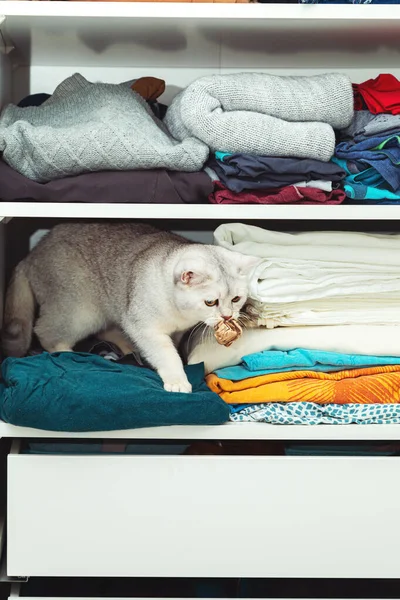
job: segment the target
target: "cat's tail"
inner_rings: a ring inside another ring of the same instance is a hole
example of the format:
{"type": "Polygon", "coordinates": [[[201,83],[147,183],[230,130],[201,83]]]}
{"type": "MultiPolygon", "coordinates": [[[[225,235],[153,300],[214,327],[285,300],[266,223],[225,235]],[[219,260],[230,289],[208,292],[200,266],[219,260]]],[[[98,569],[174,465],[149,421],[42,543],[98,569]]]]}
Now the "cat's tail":
{"type": "Polygon", "coordinates": [[[35,299],[25,269],[23,261],[17,267],[14,272],[7,291],[4,316],[4,320],[1,338],[3,351],[6,356],[19,357],[25,356],[31,344],[35,311],[35,299]]]}

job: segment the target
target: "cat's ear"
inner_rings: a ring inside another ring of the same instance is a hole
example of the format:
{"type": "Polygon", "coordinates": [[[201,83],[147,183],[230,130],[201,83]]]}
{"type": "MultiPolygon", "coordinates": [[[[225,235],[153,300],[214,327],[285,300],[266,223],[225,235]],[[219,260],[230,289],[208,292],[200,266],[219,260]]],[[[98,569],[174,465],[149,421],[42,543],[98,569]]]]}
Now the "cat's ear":
{"type": "Polygon", "coordinates": [[[207,278],[207,276],[203,273],[196,272],[191,270],[185,270],[180,273],[180,278],[179,280],[182,284],[190,286],[195,286],[204,283],[207,278]]]}
{"type": "Polygon", "coordinates": [[[256,257],[237,253],[237,265],[240,276],[251,276],[253,269],[263,260],[259,257],[256,257]]]}
{"type": "Polygon", "coordinates": [[[185,287],[193,287],[204,284],[210,277],[209,270],[205,261],[201,257],[189,255],[180,260],[176,266],[174,272],[175,283],[185,287]]]}

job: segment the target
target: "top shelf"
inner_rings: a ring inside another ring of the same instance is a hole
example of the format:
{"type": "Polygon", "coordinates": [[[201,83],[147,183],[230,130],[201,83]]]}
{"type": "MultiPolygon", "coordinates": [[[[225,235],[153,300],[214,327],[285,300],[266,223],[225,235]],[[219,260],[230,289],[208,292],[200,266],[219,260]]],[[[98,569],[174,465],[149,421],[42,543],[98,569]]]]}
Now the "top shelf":
{"type": "Polygon", "coordinates": [[[11,25],[31,25],[43,18],[47,20],[48,26],[61,20],[89,18],[95,21],[108,18],[113,22],[119,19],[129,19],[144,18],[173,20],[197,19],[229,21],[241,20],[270,21],[269,26],[274,26],[278,21],[303,23],[307,21],[323,21],[332,27],[339,23],[374,21],[374,27],[384,27],[388,24],[400,19],[400,6],[386,5],[344,5],[339,7],[335,5],[252,4],[209,3],[147,2],[41,2],[7,0],[9,1],[0,1],[0,14],[6,17],[11,25]]]}
{"type": "MultiPolygon", "coordinates": [[[[155,67],[159,76],[172,75],[165,70],[172,67],[198,69],[200,75],[218,71],[225,68],[290,68],[297,67],[333,69],[346,69],[360,66],[380,70],[383,66],[393,72],[398,66],[400,5],[323,5],[148,2],[34,2],[27,0],[0,1],[0,18],[2,34],[15,66],[42,66],[115,67],[155,67]]],[[[172,81],[174,85],[181,85],[182,81],[172,81]]]]}
{"type": "MultiPolygon", "coordinates": [[[[77,70],[92,81],[107,81],[114,83],[145,75],[153,75],[167,80],[167,90],[162,100],[168,104],[177,92],[196,78],[214,73],[225,73],[240,70],[272,71],[281,74],[309,74],[334,70],[348,72],[353,81],[362,81],[385,70],[399,76],[400,24],[400,5],[339,5],[257,4],[150,2],[99,2],[0,0],[1,41],[5,41],[13,66],[27,69],[4,69],[1,91],[11,87],[11,81],[6,87],[6,78],[13,74],[14,91],[18,99],[28,92],[52,92],[57,84],[77,70]]],[[[82,205],[0,202],[0,217],[129,218],[216,219],[391,220],[400,220],[400,208],[396,206],[263,206],[162,205],[155,210],[154,205],[82,205]]]]}

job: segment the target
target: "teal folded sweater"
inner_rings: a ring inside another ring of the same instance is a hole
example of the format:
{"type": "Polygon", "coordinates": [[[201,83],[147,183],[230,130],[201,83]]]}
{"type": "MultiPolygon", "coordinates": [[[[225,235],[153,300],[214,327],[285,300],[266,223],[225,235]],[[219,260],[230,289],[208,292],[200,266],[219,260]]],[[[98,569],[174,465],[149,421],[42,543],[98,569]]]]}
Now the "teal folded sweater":
{"type": "Polygon", "coordinates": [[[20,359],[8,358],[2,364],[2,380],[0,384],[0,418],[8,423],[46,430],[71,432],[78,431],[104,431],[170,425],[220,425],[229,419],[229,409],[217,394],[210,391],[205,382],[203,365],[193,365],[185,368],[194,391],[190,394],[165,392],[160,376],[150,369],[115,363],[95,355],[76,353],[43,354],[20,359]]]}

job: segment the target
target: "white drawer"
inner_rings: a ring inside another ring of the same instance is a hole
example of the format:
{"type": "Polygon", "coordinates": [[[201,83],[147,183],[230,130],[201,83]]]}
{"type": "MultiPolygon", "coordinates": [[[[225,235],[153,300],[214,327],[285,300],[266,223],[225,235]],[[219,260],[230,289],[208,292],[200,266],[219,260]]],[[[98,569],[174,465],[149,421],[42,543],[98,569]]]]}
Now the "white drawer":
{"type": "Polygon", "coordinates": [[[397,517],[400,492],[400,458],[207,456],[36,456],[11,454],[8,459],[8,576],[66,576],[277,577],[399,578],[400,574],[398,547],[400,523],[397,517]]]}

